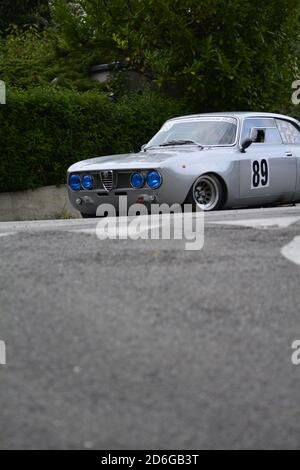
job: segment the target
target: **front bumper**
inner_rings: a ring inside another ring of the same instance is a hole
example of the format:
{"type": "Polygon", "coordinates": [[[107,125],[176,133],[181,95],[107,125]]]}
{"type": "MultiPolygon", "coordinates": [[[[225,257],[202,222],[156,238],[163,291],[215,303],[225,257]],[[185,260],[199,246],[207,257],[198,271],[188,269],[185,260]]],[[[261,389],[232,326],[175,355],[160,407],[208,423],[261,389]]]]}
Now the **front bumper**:
{"type": "Polygon", "coordinates": [[[90,215],[96,215],[98,208],[102,205],[112,205],[116,211],[125,210],[127,211],[129,207],[135,204],[143,204],[147,206],[155,203],[160,204],[167,202],[162,196],[161,192],[159,190],[155,191],[143,188],[139,190],[134,189],[130,189],[122,191],[113,191],[103,194],[96,191],[87,191],[81,190],[76,192],[69,189],[68,192],[70,202],[74,208],[82,213],[90,215]]]}
{"type": "MultiPolygon", "coordinates": [[[[104,189],[99,176],[101,170],[91,172],[95,182],[95,189],[89,190],[80,189],[79,191],[72,191],[68,185],[68,192],[70,201],[74,208],[83,214],[95,216],[99,207],[104,204],[113,206],[117,212],[120,212],[120,198],[126,199],[127,210],[131,206],[138,203],[148,206],[152,204],[166,204],[170,206],[174,204],[183,204],[185,201],[193,181],[193,175],[179,173],[170,169],[166,169],[158,168],[162,178],[162,184],[158,189],[154,190],[145,186],[139,189],[129,187],[130,183],[129,179],[133,170],[122,170],[122,172],[113,169],[114,179],[117,172],[117,178],[113,180],[113,186],[111,190],[104,189]]],[[[68,172],[68,177],[73,172],[68,172]]],[[[134,170],[137,171],[147,171],[145,170],[134,170]]]]}

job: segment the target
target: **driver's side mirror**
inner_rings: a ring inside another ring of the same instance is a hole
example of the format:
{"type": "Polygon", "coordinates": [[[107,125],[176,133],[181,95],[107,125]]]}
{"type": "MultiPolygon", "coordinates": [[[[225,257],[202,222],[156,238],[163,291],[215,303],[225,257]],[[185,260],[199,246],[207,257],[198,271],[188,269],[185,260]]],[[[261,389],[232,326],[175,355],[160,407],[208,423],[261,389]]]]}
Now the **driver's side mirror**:
{"type": "Polygon", "coordinates": [[[143,144],[145,145],[142,145],[141,150],[142,151],[144,151],[146,147],[147,144],[143,144]]]}
{"type": "Polygon", "coordinates": [[[252,145],[253,141],[254,140],[247,138],[249,139],[245,139],[241,145],[241,152],[244,153],[245,153],[246,149],[250,147],[252,145]]]}

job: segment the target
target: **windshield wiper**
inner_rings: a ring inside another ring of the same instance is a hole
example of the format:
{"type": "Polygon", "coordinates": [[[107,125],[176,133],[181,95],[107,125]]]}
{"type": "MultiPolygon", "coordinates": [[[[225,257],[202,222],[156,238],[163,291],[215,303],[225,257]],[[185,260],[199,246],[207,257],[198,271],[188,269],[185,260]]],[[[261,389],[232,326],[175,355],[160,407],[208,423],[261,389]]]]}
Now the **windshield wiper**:
{"type": "Polygon", "coordinates": [[[171,140],[173,141],[168,141],[162,144],[160,144],[160,147],[174,146],[181,145],[196,145],[202,148],[204,148],[203,145],[195,141],[191,140],[171,140]]]}

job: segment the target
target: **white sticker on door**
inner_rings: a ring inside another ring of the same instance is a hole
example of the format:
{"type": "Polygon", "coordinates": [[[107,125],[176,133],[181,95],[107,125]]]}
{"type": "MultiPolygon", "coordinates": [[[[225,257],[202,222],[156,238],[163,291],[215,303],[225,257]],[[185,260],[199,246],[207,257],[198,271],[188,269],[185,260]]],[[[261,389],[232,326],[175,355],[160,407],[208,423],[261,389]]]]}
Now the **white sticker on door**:
{"type": "Polygon", "coordinates": [[[264,159],[260,160],[253,160],[251,163],[251,189],[254,189],[252,190],[268,187],[270,182],[270,172],[268,159],[264,159]]]}

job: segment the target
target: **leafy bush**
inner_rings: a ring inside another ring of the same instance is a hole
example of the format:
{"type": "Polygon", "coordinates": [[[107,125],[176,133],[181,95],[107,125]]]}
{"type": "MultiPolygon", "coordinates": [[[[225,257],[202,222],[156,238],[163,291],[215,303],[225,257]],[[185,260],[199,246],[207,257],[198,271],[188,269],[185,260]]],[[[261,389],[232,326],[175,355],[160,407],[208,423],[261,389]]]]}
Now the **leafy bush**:
{"type": "Polygon", "coordinates": [[[80,47],[73,49],[68,48],[56,33],[54,29],[50,28],[40,31],[35,27],[31,27],[23,31],[15,27],[11,27],[10,32],[4,37],[0,38],[0,78],[6,82],[9,86],[25,89],[37,86],[48,86],[53,82],[53,87],[67,89],[82,91],[94,90],[103,91],[106,86],[90,79],[89,74],[89,70],[91,65],[97,62],[98,57],[92,48],[85,49],[80,47]]]}
{"type": "Polygon", "coordinates": [[[9,91],[6,105],[0,106],[1,137],[0,178],[0,192],[29,189],[47,185],[64,183],[68,166],[77,161],[93,155],[103,155],[136,151],[156,132],[164,121],[170,117],[184,113],[184,106],[173,100],[160,97],[150,91],[140,95],[131,95],[116,103],[100,93],[88,92],[83,93],[36,88],[28,91],[9,91]]]}

